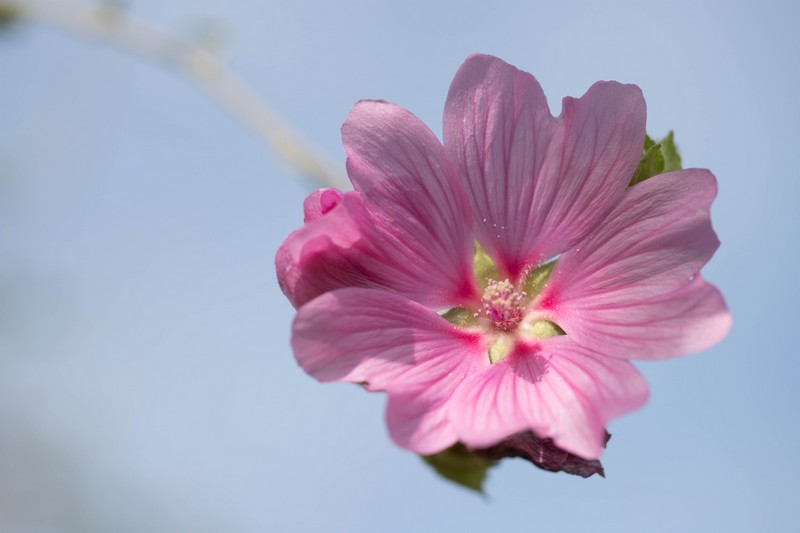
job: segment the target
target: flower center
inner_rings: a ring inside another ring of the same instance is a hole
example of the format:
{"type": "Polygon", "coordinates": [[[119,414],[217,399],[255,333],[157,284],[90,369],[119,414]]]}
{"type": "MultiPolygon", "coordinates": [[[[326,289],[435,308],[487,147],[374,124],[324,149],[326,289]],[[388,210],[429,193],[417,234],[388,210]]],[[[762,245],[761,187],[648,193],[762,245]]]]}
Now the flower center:
{"type": "Polygon", "coordinates": [[[518,291],[508,279],[500,282],[493,279],[489,279],[481,300],[481,307],[475,317],[482,316],[490,319],[495,328],[504,331],[514,330],[521,322],[524,314],[523,303],[527,293],[518,291]]]}

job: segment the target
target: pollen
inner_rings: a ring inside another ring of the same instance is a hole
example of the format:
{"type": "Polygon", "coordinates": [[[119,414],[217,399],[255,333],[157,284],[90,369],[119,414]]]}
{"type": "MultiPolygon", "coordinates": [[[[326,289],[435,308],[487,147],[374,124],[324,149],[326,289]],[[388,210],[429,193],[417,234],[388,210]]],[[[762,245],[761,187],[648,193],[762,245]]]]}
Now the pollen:
{"type": "Polygon", "coordinates": [[[490,278],[481,300],[481,307],[476,317],[480,316],[490,319],[494,327],[503,331],[510,331],[515,329],[521,322],[524,314],[523,305],[526,293],[522,291],[518,291],[508,279],[500,282],[490,278]]]}

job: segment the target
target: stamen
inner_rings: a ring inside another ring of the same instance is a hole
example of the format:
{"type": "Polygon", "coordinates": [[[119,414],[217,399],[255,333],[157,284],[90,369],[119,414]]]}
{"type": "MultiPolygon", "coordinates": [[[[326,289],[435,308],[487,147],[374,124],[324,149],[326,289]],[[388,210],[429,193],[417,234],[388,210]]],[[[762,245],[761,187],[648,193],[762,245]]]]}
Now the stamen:
{"type": "Polygon", "coordinates": [[[504,331],[509,331],[515,329],[521,321],[524,315],[522,303],[527,293],[521,291],[517,291],[508,279],[500,282],[490,278],[481,300],[481,307],[476,316],[482,316],[490,319],[495,328],[504,331]]]}

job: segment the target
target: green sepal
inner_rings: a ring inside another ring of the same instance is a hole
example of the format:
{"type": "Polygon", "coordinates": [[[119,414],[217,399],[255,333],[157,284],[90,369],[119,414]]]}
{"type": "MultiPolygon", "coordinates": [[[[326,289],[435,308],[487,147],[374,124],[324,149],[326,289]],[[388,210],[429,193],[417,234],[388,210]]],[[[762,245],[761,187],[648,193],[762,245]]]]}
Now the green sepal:
{"type": "Polygon", "coordinates": [[[483,484],[487,476],[488,470],[497,462],[478,455],[470,451],[462,443],[458,443],[448,449],[436,454],[420,457],[441,476],[450,481],[480,493],[484,493],[483,484]]]}
{"type": "Polygon", "coordinates": [[[534,338],[546,338],[556,336],[566,335],[565,331],[556,323],[548,320],[541,320],[532,324],[532,325],[528,334],[534,338]]]}
{"type": "Polygon", "coordinates": [[[449,310],[440,316],[453,324],[460,327],[468,328],[476,324],[476,318],[474,312],[464,308],[458,307],[449,310]]]}
{"type": "Polygon", "coordinates": [[[514,343],[513,337],[508,335],[498,335],[489,347],[488,352],[490,363],[494,364],[507,356],[513,347],[514,343]]]}
{"type": "Polygon", "coordinates": [[[557,261],[551,261],[534,269],[526,278],[523,288],[528,298],[531,299],[535,298],[545,287],[555,265],[557,261]]]}
{"type": "Polygon", "coordinates": [[[670,131],[668,135],[660,141],[656,142],[646,135],[643,147],[643,154],[639,164],[628,186],[633,186],[653,176],[667,172],[679,170],[682,168],[681,158],[678,152],[677,147],[674,141],[674,132],[670,131]]]}
{"type": "Polygon", "coordinates": [[[486,251],[475,240],[474,247],[473,270],[479,283],[484,290],[485,290],[489,279],[499,280],[499,275],[496,266],[486,251]]]}

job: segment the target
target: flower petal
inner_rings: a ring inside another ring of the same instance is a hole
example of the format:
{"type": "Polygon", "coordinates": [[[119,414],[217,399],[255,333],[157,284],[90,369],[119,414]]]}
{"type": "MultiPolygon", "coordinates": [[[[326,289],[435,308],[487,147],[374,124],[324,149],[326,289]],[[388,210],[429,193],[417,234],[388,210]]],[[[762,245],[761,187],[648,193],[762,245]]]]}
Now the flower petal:
{"type": "Polygon", "coordinates": [[[709,348],[723,339],[731,327],[732,319],[722,296],[718,290],[699,276],[681,288],[655,299],[616,307],[605,307],[595,312],[575,312],[577,316],[563,321],[570,324],[569,334],[574,341],[614,357],[648,359],[664,358],[696,352],[709,348]]]}
{"type": "Polygon", "coordinates": [[[425,306],[388,291],[357,288],[347,288],[326,293],[307,303],[299,309],[293,325],[292,345],[296,358],[305,371],[320,381],[343,381],[368,384],[369,390],[382,390],[430,384],[451,374],[463,364],[488,364],[487,352],[480,335],[456,327],[425,306]]]}
{"type": "Polygon", "coordinates": [[[458,388],[450,401],[450,420],[461,441],[475,448],[491,446],[518,432],[530,430],[542,438],[551,438],[559,448],[587,459],[600,457],[605,441],[605,427],[609,420],[642,405],[647,397],[646,381],[629,362],[605,357],[575,344],[565,337],[555,337],[530,344],[519,343],[507,357],[466,379],[458,388]]]}
{"type": "Polygon", "coordinates": [[[456,442],[456,436],[446,417],[446,405],[455,388],[468,374],[489,365],[487,353],[480,335],[460,330],[426,307],[389,292],[367,289],[349,288],[326,293],[301,307],[294,322],[292,344],[296,358],[305,371],[321,381],[346,381],[366,384],[370,391],[387,390],[389,397],[386,414],[390,435],[399,446],[421,454],[430,454],[442,451],[456,442]]]}
{"type": "Polygon", "coordinates": [[[303,203],[304,211],[304,223],[307,224],[322,217],[340,203],[343,196],[342,192],[336,189],[330,188],[316,190],[306,198],[303,203]]]}
{"type": "Polygon", "coordinates": [[[375,217],[377,224],[395,237],[396,252],[395,261],[402,262],[415,271],[419,279],[466,302],[477,298],[479,294],[472,270],[473,241],[472,216],[463,186],[457,176],[455,167],[436,136],[413,114],[395,105],[380,101],[361,101],[354,106],[342,128],[343,141],[347,155],[348,174],[356,190],[360,192],[365,204],[375,217]]]}
{"type": "Polygon", "coordinates": [[[292,304],[297,307],[327,291],[350,286],[363,286],[384,287],[391,286],[392,281],[399,282],[403,277],[392,278],[392,263],[381,264],[381,252],[367,230],[370,221],[370,217],[357,193],[346,193],[339,200],[337,204],[326,213],[322,213],[319,194],[314,192],[304,203],[307,224],[289,235],[276,254],[276,269],[280,286],[292,304]]]}
{"type": "Polygon", "coordinates": [[[447,402],[460,379],[451,379],[451,375],[427,385],[417,386],[403,390],[389,392],[386,410],[386,420],[390,435],[395,443],[401,447],[422,455],[430,455],[443,451],[457,442],[458,438],[447,417],[447,402]]]}
{"type": "Polygon", "coordinates": [[[574,341],[611,356],[630,358],[663,358],[704,349],[720,340],[730,327],[730,316],[719,292],[696,275],[720,244],[710,224],[709,209],[717,190],[714,176],[706,170],[691,169],[654,177],[631,188],[625,198],[596,231],[559,258],[539,303],[574,341]]]}
{"type": "Polygon", "coordinates": [[[516,277],[529,265],[535,265],[563,251],[594,228],[621,198],[641,156],[645,129],[645,102],[638,87],[611,82],[597,82],[580,99],[564,98],[562,114],[557,119],[552,117],[543,92],[534,77],[492,56],[478,55],[469,58],[459,70],[450,87],[444,114],[444,144],[459,168],[472,204],[479,241],[495,260],[505,275],[516,277]]]}
{"type": "Polygon", "coordinates": [[[343,287],[374,287],[394,290],[410,298],[436,308],[460,305],[471,297],[465,296],[472,276],[465,276],[461,291],[454,290],[450,279],[436,276],[442,274],[412,255],[402,235],[398,236],[393,228],[381,224],[366,208],[359,192],[349,192],[339,197],[318,192],[311,195],[304,204],[307,224],[289,235],[276,254],[276,269],[280,286],[293,305],[299,307],[320,294],[343,287]]]}

